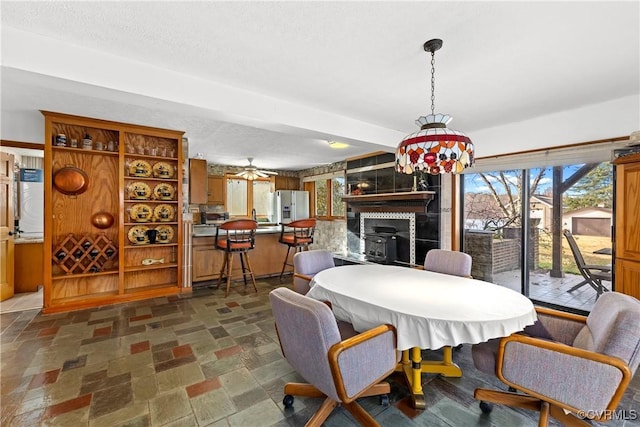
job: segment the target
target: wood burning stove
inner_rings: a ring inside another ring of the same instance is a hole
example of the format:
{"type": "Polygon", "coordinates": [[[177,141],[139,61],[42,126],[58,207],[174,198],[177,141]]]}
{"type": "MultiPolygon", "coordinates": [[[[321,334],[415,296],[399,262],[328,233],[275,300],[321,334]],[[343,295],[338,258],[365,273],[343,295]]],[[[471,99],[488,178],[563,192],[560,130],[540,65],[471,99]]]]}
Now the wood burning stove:
{"type": "Polygon", "coordinates": [[[397,259],[397,230],[395,227],[385,226],[375,226],[373,232],[364,234],[364,245],[365,249],[364,253],[365,257],[368,261],[384,264],[393,264],[397,259]]]}

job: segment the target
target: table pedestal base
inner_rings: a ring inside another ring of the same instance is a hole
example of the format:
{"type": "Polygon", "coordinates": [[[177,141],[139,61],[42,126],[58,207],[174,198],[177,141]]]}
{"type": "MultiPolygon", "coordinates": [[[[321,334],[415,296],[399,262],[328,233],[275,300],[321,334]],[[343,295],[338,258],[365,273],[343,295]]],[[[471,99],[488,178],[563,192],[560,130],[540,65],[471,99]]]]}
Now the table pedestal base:
{"type": "Polygon", "coordinates": [[[414,409],[426,409],[425,401],[421,383],[421,373],[441,374],[447,377],[462,377],[462,371],[459,366],[452,361],[452,349],[449,345],[443,348],[443,359],[436,361],[422,361],[421,353],[421,349],[417,347],[411,348],[411,355],[409,355],[409,350],[403,350],[401,361],[396,369],[396,372],[403,372],[411,390],[414,409]]]}

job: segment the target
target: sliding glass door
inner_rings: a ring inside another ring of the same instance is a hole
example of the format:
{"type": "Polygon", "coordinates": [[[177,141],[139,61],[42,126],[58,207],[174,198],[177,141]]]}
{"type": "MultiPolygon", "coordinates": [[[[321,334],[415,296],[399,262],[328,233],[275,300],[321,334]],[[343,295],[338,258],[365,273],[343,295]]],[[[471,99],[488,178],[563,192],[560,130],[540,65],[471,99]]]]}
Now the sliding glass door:
{"type": "MultiPolygon", "coordinates": [[[[582,312],[590,310],[600,290],[598,284],[583,274],[582,264],[599,265],[606,279],[607,269],[611,269],[613,201],[612,167],[609,162],[571,164],[515,170],[499,170],[465,174],[463,180],[464,201],[463,206],[464,229],[462,246],[464,251],[472,255],[474,277],[522,292],[536,302],[582,312]],[[575,243],[573,251],[569,244],[570,238],[575,243]]],[[[612,281],[604,279],[599,282],[606,289],[612,289],[612,281]]]]}

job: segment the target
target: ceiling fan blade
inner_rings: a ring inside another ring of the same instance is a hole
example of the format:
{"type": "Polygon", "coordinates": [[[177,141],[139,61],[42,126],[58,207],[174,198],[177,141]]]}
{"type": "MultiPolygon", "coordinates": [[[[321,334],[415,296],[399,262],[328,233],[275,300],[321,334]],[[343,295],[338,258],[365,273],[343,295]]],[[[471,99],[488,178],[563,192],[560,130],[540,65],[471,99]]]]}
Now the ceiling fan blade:
{"type": "Polygon", "coordinates": [[[271,175],[278,175],[278,173],[274,171],[263,170],[259,170],[260,173],[271,175]]]}

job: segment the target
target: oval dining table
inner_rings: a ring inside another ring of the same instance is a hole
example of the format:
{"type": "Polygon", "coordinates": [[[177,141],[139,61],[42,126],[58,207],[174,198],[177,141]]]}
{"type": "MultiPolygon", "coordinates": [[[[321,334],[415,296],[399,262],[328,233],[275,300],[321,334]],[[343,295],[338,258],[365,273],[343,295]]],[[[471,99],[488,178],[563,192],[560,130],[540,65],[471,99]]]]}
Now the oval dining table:
{"type": "Polygon", "coordinates": [[[397,349],[403,353],[397,370],[403,372],[411,389],[413,404],[416,409],[425,409],[425,404],[421,381],[421,373],[435,373],[450,377],[460,377],[463,371],[453,362],[451,348],[460,344],[473,344],[508,335],[523,330],[525,326],[533,324],[537,318],[533,304],[527,297],[510,289],[494,284],[478,280],[432,272],[414,268],[376,264],[340,266],[321,271],[313,277],[307,297],[329,302],[337,319],[351,323],[356,331],[361,332],[382,324],[392,324],[397,330],[397,349]],[[443,359],[438,361],[422,361],[421,349],[438,349],[443,348],[443,359]]]}

